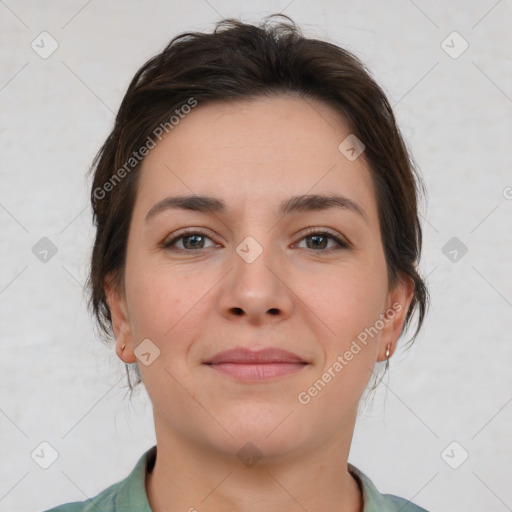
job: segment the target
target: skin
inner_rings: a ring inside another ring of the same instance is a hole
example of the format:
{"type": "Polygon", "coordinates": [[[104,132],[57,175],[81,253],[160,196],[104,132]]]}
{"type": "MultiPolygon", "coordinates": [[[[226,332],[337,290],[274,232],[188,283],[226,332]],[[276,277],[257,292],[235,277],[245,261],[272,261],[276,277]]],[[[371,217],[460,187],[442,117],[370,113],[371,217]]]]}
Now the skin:
{"type": "Polygon", "coordinates": [[[388,343],[393,354],[412,295],[412,283],[405,280],[393,289],[389,289],[373,181],[363,155],[351,162],[337,148],[351,132],[343,119],[328,104],[284,95],[228,104],[199,105],[144,158],[130,228],[123,285],[117,290],[107,277],[105,287],[112,316],[117,355],[126,363],[138,362],[134,349],[147,338],[161,351],[150,365],[137,365],[153,405],[158,454],[154,469],[145,482],[149,501],[154,512],[186,510],[251,512],[321,510],[362,511],[363,501],[355,479],[346,468],[359,402],[376,361],[383,361],[388,343]],[[294,352],[310,363],[298,372],[264,382],[250,383],[237,381],[201,363],[221,350],[242,346],[256,349],[272,346],[294,352]],[[397,302],[403,307],[306,406],[298,402],[297,395],[311,387],[361,333],[397,302]],[[291,195],[312,194],[342,194],[363,208],[366,218],[346,208],[278,214],[275,206],[291,195]],[[224,200],[228,208],[222,213],[205,213],[174,209],[163,211],[144,221],[149,210],[165,196],[203,194],[224,200]],[[256,260],[249,264],[235,250],[248,235],[254,238],[264,250],[256,260]],[[307,228],[329,229],[351,245],[341,248],[333,239],[319,240],[320,249],[302,232],[307,228]],[[250,440],[263,456],[251,468],[243,464],[236,454],[250,440]],[[173,239],[179,229],[193,227],[207,235],[195,240],[180,238],[173,248],[162,248],[162,243],[173,239]]]}

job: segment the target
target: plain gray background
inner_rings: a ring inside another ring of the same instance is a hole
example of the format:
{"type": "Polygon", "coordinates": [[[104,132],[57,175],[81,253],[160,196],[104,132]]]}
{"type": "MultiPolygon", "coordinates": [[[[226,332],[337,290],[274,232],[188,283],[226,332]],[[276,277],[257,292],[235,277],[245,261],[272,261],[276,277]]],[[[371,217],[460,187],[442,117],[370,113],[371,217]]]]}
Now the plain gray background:
{"type": "Polygon", "coordinates": [[[400,495],[434,512],[500,512],[512,509],[512,435],[511,315],[512,207],[511,145],[512,131],[511,1],[305,1],[297,0],[240,2],[220,0],[162,1],[11,1],[0,2],[0,173],[0,342],[0,511],[37,511],[66,502],[87,499],[129,474],[139,456],[155,442],[150,403],[143,389],[128,401],[124,368],[112,349],[99,342],[85,306],[83,289],[93,234],[88,196],[90,182],[84,177],[94,155],[112,127],[115,112],[135,71],[181,31],[210,31],[221,17],[236,17],[252,23],[273,12],[285,12],[302,27],[306,35],[329,40],[351,50],[366,63],[389,97],[401,128],[424,177],[430,198],[423,212],[424,250],[421,267],[432,294],[432,306],[420,336],[410,351],[399,350],[391,359],[390,372],[377,393],[373,407],[359,417],[349,460],[371,477],[381,492],[400,495]],[[58,251],[42,262],[32,249],[45,236],[58,251]],[[39,466],[51,455],[48,442],[59,456],[46,470],[39,466]]]}

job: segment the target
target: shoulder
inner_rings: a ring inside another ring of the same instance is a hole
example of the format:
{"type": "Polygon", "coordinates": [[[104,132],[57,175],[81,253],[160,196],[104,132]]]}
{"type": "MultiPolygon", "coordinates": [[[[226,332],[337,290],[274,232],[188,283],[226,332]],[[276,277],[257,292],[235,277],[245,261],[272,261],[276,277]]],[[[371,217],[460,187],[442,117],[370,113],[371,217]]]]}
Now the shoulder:
{"type": "Polygon", "coordinates": [[[355,477],[361,487],[364,503],[363,512],[428,512],[427,510],[403,498],[390,494],[381,494],[368,476],[348,462],[349,472],[355,477]]]}
{"type": "Polygon", "coordinates": [[[126,478],[110,486],[94,497],[84,501],[80,501],[63,504],[43,512],[131,512],[135,510],[138,512],[151,512],[145,489],[145,479],[147,470],[154,465],[156,454],[156,446],[153,446],[140,457],[132,471],[126,478]]]}
{"type": "Polygon", "coordinates": [[[122,481],[112,485],[94,497],[83,501],[72,502],[60,505],[54,508],[44,511],[45,512],[98,512],[98,510],[105,512],[115,511],[114,499],[120,486],[125,481],[122,481]]]}
{"type": "Polygon", "coordinates": [[[386,500],[386,502],[389,506],[387,510],[395,512],[428,512],[427,510],[417,505],[406,499],[389,494],[380,495],[386,500]]]}

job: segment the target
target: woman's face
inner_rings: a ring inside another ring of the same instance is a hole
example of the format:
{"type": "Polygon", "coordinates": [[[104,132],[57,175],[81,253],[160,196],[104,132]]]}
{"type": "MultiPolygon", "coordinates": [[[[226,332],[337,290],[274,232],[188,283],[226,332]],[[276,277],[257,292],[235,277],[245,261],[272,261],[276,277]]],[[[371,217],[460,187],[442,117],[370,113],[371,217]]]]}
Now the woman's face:
{"type": "Polygon", "coordinates": [[[136,362],[153,405],[157,435],[185,439],[220,453],[233,455],[250,441],[264,455],[294,454],[350,441],[358,403],[377,360],[384,360],[387,343],[396,343],[411,297],[411,288],[404,284],[389,290],[373,181],[362,155],[354,160],[353,152],[337,148],[351,132],[336,112],[321,102],[282,96],[227,104],[198,105],[144,158],[128,239],[124,289],[118,295],[106,284],[119,355],[127,362],[136,362]],[[238,348],[276,348],[297,354],[300,364],[205,364],[220,352],[238,348]],[[175,208],[169,199],[179,196],[207,196],[216,208],[175,208]],[[341,196],[340,201],[289,202],[292,197],[309,196],[341,196]]]}

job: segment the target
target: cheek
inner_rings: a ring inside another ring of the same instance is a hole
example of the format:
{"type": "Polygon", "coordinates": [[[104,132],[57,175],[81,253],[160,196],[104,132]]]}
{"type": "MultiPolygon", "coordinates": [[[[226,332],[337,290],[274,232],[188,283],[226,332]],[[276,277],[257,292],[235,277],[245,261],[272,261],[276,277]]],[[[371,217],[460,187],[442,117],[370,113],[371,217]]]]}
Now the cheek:
{"type": "Polygon", "coordinates": [[[187,358],[189,347],[191,322],[197,323],[197,318],[194,318],[194,298],[186,294],[184,288],[191,288],[181,273],[174,273],[160,269],[139,267],[136,271],[133,267],[131,272],[127,264],[127,276],[130,286],[127,290],[130,324],[136,355],[138,359],[144,346],[144,352],[149,352],[151,360],[146,366],[141,355],[139,361],[139,370],[145,386],[152,399],[158,403],[168,395],[172,395],[175,405],[179,408],[178,404],[185,405],[182,389],[174,380],[183,381],[188,378],[183,363],[187,358]],[[141,345],[138,352],[137,347],[142,341],[148,339],[152,344],[141,345]]]}
{"type": "Polygon", "coordinates": [[[382,311],[385,300],[387,287],[385,278],[380,273],[374,273],[366,266],[354,266],[326,280],[323,284],[322,298],[321,303],[329,321],[333,326],[334,331],[344,335],[348,334],[352,335],[374,323],[382,311]]]}
{"type": "Polygon", "coordinates": [[[172,287],[164,280],[165,274],[157,268],[151,267],[149,258],[144,252],[134,241],[135,236],[132,232],[132,238],[128,244],[125,273],[126,291],[131,330],[136,345],[144,338],[155,339],[159,338],[158,326],[165,320],[162,315],[165,311],[174,310],[179,304],[179,299],[176,300],[176,304],[171,303],[175,294],[172,287]]]}
{"type": "Polygon", "coordinates": [[[189,266],[153,260],[147,256],[138,258],[136,253],[127,263],[127,295],[132,333],[136,345],[147,337],[158,346],[162,355],[161,362],[176,368],[179,362],[186,360],[191,345],[197,336],[198,327],[204,324],[207,311],[209,294],[219,277],[208,267],[201,271],[193,272],[189,266]]]}
{"type": "Polygon", "coordinates": [[[186,314],[186,309],[190,309],[190,298],[183,287],[183,277],[173,277],[170,272],[159,272],[157,268],[146,272],[142,271],[136,273],[132,273],[131,286],[127,291],[129,304],[131,323],[137,337],[153,337],[157,340],[163,341],[162,339],[165,335],[170,336],[177,321],[186,314]]]}
{"type": "Polygon", "coordinates": [[[309,411],[315,411],[330,419],[335,425],[344,410],[350,409],[360,398],[372,374],[376,360],[380,333],[372,334],[371,327],[375,325],[384,308],[387,286],[387,281],[380,273],[369,272],[367,265],[359,269],[354,267],[344,272],[340,272],[323,283],[322,300],[318,300],[315,307],[330,330],[329,338],[324,338],[325,361],[323,360],[319,372],[311,382],[310,390],[315,398],[313,407],[309,411]]]}

